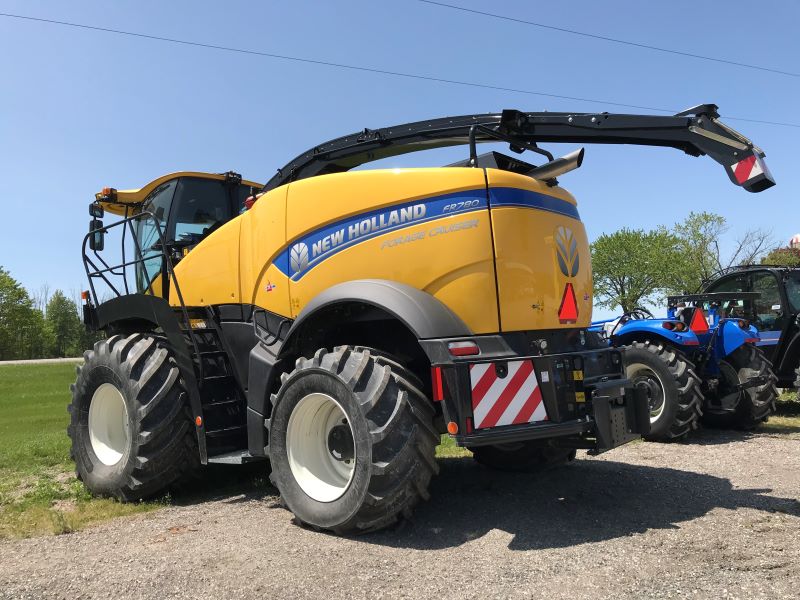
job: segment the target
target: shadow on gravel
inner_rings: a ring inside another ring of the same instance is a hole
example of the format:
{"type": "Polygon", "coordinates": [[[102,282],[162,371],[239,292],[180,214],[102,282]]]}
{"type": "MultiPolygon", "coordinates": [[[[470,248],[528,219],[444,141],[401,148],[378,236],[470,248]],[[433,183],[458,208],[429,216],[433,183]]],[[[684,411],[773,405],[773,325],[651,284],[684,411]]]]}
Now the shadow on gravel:
{"type": "Polygon", "coordinates": [[[490,471],[468,458],[440,460],[441,474],[431,484],[431,500],[417,507],[413,522],[398,530],[381,532],[357,538],[364,542],[392,547],[420,549],[442,549],[458,546],[496,529],[514,534],[509,549],[516,550],[558,548],[628,536],[654,529],[676,528],[677,524],[700,517],[716,508],[736,509],[745,507],[770,512],[780,512],[800,517],[800,504],[796,500],[770,496],[767,489],[734,489],[729,480],[692,472],[607,461],[577,460],[573,464],[542,473],[523,475],[490,471]]]}
{"type": "Polygon", "coordinates": [[[260,462],[243,465],[232,466],[218,465],[209,465],[203,469],[197,477],[183,484],[171,494],[171,503],[180,506],[184,506],[211,501],[222,501],[233,504],[259,500],[268,501],[272,496],[277,500],[278,491],[269,483],[269,462],[260,462]]]}

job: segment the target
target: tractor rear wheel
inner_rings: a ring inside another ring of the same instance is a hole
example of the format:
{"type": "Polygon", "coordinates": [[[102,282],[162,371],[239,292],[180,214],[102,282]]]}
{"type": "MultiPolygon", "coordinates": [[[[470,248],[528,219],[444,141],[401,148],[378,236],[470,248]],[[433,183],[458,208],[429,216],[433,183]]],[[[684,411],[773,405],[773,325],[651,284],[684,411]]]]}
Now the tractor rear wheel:
{"type": "Polygon", "coordinates": [[[497,445],[472,447],[473,458],[479,463],[490,468],[503,471],[518,472],[530,472],[571,462],[576,457],[576,449],[566,448],[544,447],[531,442],[522,442],[497,445]]]}
{"type": "Polygon", "coordinates": [[[643,437],[650,441],[668,442],[682,439],[698,427],[698,421],[702,413],[703,397],[701,391],[701,381],[695,373],[693,364],[675,348],[661,343],[648,342],[634,342],[625,349],[624,357],[627,376],[634,386],[644,388],[648,396],[650,407],[650,433],[643,437]]]}
{"type": "Polygon", "coordinates": [[[776,378],[772,372],[771,365],[761,350],[747,343],[719,362],[721,375],[714,399],[718,400],[720,405],[728,405],[736,407],[732,412],[714,412],[712,404],[704,414],[704,424],[714,427],[750,430],[768,420],[769,415],[775,412],[778,393],[775,384],[776,378]],[[740,390],[736,387],[755,377],[763,377],[766,381],[761,385],[740,390]]]}
{"type": "Polygon", "coordinates": [[[439,471],[434,452],[440,438],[433,426],[434,408],[417,385],[417,380],[393,358],[367,348],[342,346],[331,352],[320,348],[312,358],[299,358],[292,373],[283,375],[280,390],[272,398],[273,407],[269,425],[269,440],[272,482],[280,491],[283,502],[301,524],[341,534],[375,531],[408,517],[418,501],[430,497],[427,490],[431,477],[439,471]]]}
{"type": "Polygon", "coordinates": [[[144,334],[118,335],[95,343],[94,349],[84,353],[84,366],[77,368],[77,381],[71,386],[72,401],[68,408],[71,418],[67,431],[72,443],[70,455],[76,464],[76,475],[93,494],[114,497],[124,501],[134,501],[164,493],[175,483],[198,466],[199,458],[193,424],[186,402],[186,393],[175,361],[166,345],[160,339],[144,334]]]}

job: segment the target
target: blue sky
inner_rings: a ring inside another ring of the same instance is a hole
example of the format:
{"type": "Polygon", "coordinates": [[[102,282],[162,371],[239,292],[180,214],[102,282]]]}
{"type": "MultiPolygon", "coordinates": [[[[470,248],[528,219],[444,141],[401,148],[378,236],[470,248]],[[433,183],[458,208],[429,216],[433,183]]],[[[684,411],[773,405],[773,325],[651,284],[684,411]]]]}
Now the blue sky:
{"type": "MultiPolygon", "coordinates": [[[[44,283],[67,290],[86,288],[79,246],[88,224],[87,204],[101,187],[136,188],[162,174],[179,170],[238,171],[251,180],[266,181],[278,168],[312,145],[353,131],[433,117],[514,108],[525,110],[641,112],[594,102],[566,100],[414,80],[164,43],[0,17],[0,206],[0,263],[32,290],[44,283]]],[[[255,50],[522,89],[678,110],[704,102],[717,103],[724,115],[800,123],[796,109],[800,79],[659,53],[449,10],[411,0],[316,2],[202,2],[0,1],[0,11],[255,50]]],[[[721,167],[708,158],[694,159],[671,149],[589,146],[583,168],[562,178],[562,184],[577,196],[590,239],[623,226],[649,228],[678,221],[692,210],[713,210],[729,219],[731,241],[748,227],[770,227],[781,242],[800,230],[796,147],[800,129],[730,120],[730,124],[762,146],[778,186],[755,196],[731,185],[721,167]]],[[[534,3],[510,0],[451,0],[454,4],[623,39],[797,72],[800,47],[795,29],[800,19],[800,2],[773,2],[754,12],[752,2],[728,1],[721,10],[681,0],[666,4],[634,1],[534,3]]],[[[465,149],[447,149],[432,157],[442,165],[466,156],[465,149]]],[[[394,159],[393,166],[414,165],[407,157],[394,159]]],[[[563,154],[574,147],[552,147],[563,154]]]]}

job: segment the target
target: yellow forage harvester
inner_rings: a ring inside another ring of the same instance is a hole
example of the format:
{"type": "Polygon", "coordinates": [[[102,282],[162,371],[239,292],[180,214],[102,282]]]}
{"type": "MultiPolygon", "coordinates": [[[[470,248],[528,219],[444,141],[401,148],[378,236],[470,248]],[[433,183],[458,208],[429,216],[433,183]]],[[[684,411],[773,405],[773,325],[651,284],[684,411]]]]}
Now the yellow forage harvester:
{"type": "Polygon", "coordinates": [[[694,156],[706,154],[722,165],[733,183],[755,193],[774,185],[759,148],[719,121],[715,105],[702,105],[674,116],[519,112],[451,117],[359,132],[315,146],[283,167],[263,186],[235,174],[173,173],[131,192],[105,188],[90,206],[92,221],[82,249],[90,287],[84,302],[85,324],[108,334],[87,355],[73,389],[69,432],[79,477],[92,492],[132,501],[161,494],[202,464],[264,461],[285,503],[301,523],[338,533],[369,532],[408,517],[438,469],[434,450],[444,433],[471,450],[476,460],[492,468],[524,470],[573,459],[577,448],[599,454],[649,432],[649,398],[625,379],[622,354],[591,333],[592,281],[589,246],[575,199],[556,180],[582,164],[583,148],[557,159],[537,143],[618,143],[674,147],[694,156]],[[466,159],[446,167],[352,170],[370,161],[455,144],[469,146],[466,159]],[[513,155],[477,152],[478,143],[507,143],[513,155]],[[122,218],[104,223],[106,212],[122,218]],[[520,159],[526,150],[535,162],[520,159]]]}

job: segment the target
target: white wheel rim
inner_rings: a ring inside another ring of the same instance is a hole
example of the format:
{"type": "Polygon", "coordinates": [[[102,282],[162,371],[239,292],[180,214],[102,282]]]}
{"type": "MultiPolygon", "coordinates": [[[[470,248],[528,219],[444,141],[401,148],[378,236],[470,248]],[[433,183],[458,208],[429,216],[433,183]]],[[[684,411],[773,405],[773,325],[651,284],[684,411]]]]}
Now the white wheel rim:
{"type": "MultiPolygon", "coordinates": [[[[636,375],[641,372],[641,376],[646,377],[652,382],[656,383],[660,389],[661,400],[660,405],[653,407],[651,402],[650,411],[650,424],[655,423],[664,413],[667,401],[665,388],[659,375],[653,371],[650,367],[642,363],[634,363],[626,366],[626,376],[636,384],[636,375]]],[[[648,383],[648,400],[652,401],[652,389],[648,383]]]]}
{"type": "Polygon", "coordinates": [[[331,431],[335,426],[346,424],[349,428],[352,437],[352,428],[341,405],[330,396],[320,393],[312,393],[301,399],[292,412],[287,429],[286,442],[288,461],[293,476],[300,487],[311,498],[319,502],[331,502],[341,497],[349,486],[354,474],[356,457],[348,461],[338,460],[333,456],[328,446],[328,439],[331,431]]]}
{"type": "Polygon", "coordinates": [[[90,402],[88,424],[89,435],[92,448],[98,459],[107,466],[114,466],[120,461],[129,444],[129,424],[127,410],[123,396],[115,385],[108,383],[103,383],[95,391],[90,402]]]}

